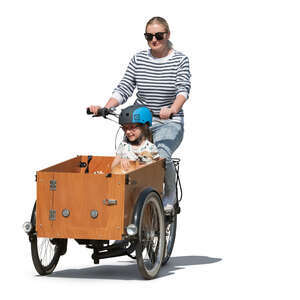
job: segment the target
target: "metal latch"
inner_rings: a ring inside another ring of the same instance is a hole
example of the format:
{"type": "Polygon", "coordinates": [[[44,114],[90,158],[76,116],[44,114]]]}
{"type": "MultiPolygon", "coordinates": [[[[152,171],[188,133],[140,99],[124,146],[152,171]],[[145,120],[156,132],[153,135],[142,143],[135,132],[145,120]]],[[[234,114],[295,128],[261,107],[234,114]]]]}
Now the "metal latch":
{"type": "Polygon", "coordinates": [[[56,210],[49,210],[49,220],[53,221],[56,220],[56,210]]]}
{"type": "Polygon", "coordinates": [[[56,191],[56,180],[50,180],[50,191],[56,191]]]}
{"type": "Polygon", "coordinates": [[[103,201],[104,205],[110,206],[111,205],[117,205],[117,200],[109,199],[104,199],[103,201]]]}
{"type": "Polygon", "coordinates": [[[80,166],[79,164],[80,168],[86,168],[87,166],[86,162],[84,162],[80,161],[80,166]]]}

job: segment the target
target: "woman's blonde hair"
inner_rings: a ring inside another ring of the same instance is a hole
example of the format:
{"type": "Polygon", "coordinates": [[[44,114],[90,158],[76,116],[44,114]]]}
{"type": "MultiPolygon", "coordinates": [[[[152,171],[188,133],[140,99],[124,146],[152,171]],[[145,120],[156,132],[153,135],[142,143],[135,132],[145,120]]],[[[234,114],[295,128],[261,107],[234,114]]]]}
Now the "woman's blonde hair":
{"type": "Polygon", "coordinates": [[[145,32],[147,31],[147,27],[152,24],[157,23],[162,24],[160,25],[164,26],[166,32],[169,33],[170,31],[169,26],[167,22],[164,18],[160,17],[156,16],[158,17],[154,17],[149,20],[146,25],[145,32]]]}
{"type": "MultiPolygon", "coordinates": [[[[165,32],[170,33],[170,30],[168,22],[163,18],[158,16],[154,17],[152,17],[146,24],[145,32],[147,32],[147,28],[149,25],[157,23],[162,25],[164,28],[165,32]]],[[[168,46],[170,49],[173,48],[173,44],[169,39],[168,41],[168,46]]]]}

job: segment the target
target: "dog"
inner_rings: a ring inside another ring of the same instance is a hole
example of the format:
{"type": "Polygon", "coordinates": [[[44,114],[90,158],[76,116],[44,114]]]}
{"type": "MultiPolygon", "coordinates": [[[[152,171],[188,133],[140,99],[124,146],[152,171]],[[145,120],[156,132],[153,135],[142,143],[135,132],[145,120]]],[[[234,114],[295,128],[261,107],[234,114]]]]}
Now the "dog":
{"type": "Polygon", "coordinates": [[[144,151],[140,153],[135,153],[137,157],[137,160],[133,161],[129,161],[130,165],[128,169],[126,170],[123,169],[120,164],[119,164],[112,169],[111,172],[113,174],[124,174],[130,172],[139,168],[145,165],[146,164],[148,164],[158,160],[160,158],[159,157],[158,153],[151,153],[147,151],[144,151]]]}

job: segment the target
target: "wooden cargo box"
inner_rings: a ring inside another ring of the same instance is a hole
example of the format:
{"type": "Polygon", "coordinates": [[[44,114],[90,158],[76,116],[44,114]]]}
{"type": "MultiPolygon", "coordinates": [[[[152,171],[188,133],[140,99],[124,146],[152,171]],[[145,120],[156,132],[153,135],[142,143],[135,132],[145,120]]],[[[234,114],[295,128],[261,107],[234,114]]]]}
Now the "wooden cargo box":
{"type": "Polygon", "coordinates": [[[141,191],[148,187],[155,189],[162,198],[164,173],[164,159],[149,164],[140,166],[133,171],[122,174],[110,174],[110,167],[114,157],[98,156],[78,156],[69,160],[37,172],[37,215],[36,228],[38,237],[85,239],[112,240],[121,240],[127,226],[131,223],[134,206],[141,191]]]}

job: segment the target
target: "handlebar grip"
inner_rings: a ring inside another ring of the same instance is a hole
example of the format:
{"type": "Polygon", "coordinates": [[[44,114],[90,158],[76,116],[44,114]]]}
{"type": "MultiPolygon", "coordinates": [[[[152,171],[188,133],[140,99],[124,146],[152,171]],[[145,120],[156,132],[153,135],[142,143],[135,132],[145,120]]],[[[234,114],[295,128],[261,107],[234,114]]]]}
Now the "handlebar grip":
{"type": "MultiPolygon", "coordinates": [[[[154,114],[153,113],[153,117],[161,118],[160,117],[160,115],[154,114]]],[[[170,119],[174,118],[173,117],[173,113],[172,113],[169,118],[170,119]]]]}
{"type": "Polygon", "coordinates": [[[98,109],[96,114],[95,115],[95,116],[107,118],[106,117],[109,113],[110,115],[110,111],[109,109],[104,107],[105,108],[100,108],[98,109]]]}
{"type": "Polygon", "coordinates": [[[97,111],[96,115],[98,116],[102,116],[102,112],[103,108],[99,108],[97,111]]]}
{"type": "Polygon", "coordinates": [[[100,116],[105,117],[109,114],[109,110],[106,108],[99,108],[96,113],[95,115],[92,111],[91,111],[89,107],[88,107],[86,111],[87,114],[90,115],[98,116],[98,117],[100,116]]]}

